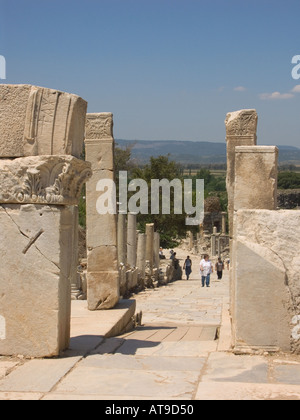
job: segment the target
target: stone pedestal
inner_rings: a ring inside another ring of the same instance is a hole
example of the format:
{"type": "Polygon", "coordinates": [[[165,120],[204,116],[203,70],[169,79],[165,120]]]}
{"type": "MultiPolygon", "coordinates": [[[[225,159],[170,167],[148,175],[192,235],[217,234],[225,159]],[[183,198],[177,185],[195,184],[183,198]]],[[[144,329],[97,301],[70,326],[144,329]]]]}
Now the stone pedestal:
{"type": "Polygon", "coordinates": [[[5,327],[2,331],[2,339],[0,339],[0,355],[15,355],[19,354],[32,357],[49,357],[58,355],[60,351],[68,347],[70,335],[71,273],[73,225],[73,217],[71,208],[62,206],[2,204],[0,208],[0,253],[1,257],[0,274],[1,289],[0,306],[0,315],[5,321],[5,327]]]}
{"type": "Polygon", "coordinates": [[[20,354],[32,357],[48,357],[55,356],[68,347],[70,335],[70,318],[71,284],[74,278],[77,263],[74,256],[77,221],[77,204],[82,184],[91,174],[89,165],[71,156],[37,156],[10,160],[0,159],[0,254],[1,258],[0,277],[0,315],[5,321],[0,334],[0,354],[5,355],[20,354]]]}
{"type": "Polygon", "coordinates": [[[87,268],[88,306],[89,310],[111,309],[118,303],[120,296],[117,247],[117,218],[116,214],[99,214],[97,210],[97,201],[101,193],[97,189],[98,181],[105,180],[114,181],[114,152],[113,125],[112,114],[108,113],[102,113],[98,114],[88,114],[86,124],[86,138],[85,142],[86,152],[86,160],[92,164],[93,175],[86,189],[87,215],[87,245],[88,263],[87,268]]]}

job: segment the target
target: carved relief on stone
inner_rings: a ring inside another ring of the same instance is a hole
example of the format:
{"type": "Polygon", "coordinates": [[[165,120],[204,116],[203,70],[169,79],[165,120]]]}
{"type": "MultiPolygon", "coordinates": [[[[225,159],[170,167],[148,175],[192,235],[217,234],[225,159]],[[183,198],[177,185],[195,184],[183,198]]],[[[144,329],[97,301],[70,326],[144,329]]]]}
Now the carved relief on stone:
{"type": "Polygon", "coordinates": [[[83,99],[76,95],[46,88],[27,85],[0,85],[0,156],[5,158],[44,155],[60,155],[69,154],[79,158],[83,149],[84,134],[87,104],[83,99]]]}
{"type": "Polygon", "coordinates": [[[227,114],[225,122],[226,128],[226,132],[227,136],[239,136],[256,135],[257,126],[258,118],[257,114],[255,110],[242,110],[234,112],[227,114]]]}
{"type": "Polygon", "coordinates": [[[84,183],[91,177],[92,173],[89,163],[75,158],[71,156],[63,155],[59,156],[45,156],[21,158],[12,160],[0,160],[0,203],[42,204],[65,205],[77,205],[80,198],[81,189],[84,183]]]}
{"type": "Polygon", "coordinates": [[[87,114],[86,123],[86,139],[100,139],[113,138],[113,115],[110,113],[97,113],[93,114],[87,114]]]}
{"type": "Polygon", "coordinates": [[[83,146],[85,118],[87,105],[85,101],[75,95],[54,90],[32,86],[28,99],[24,133],[24,152],[25,156],[70,154],[80,158],[83,146]]]}

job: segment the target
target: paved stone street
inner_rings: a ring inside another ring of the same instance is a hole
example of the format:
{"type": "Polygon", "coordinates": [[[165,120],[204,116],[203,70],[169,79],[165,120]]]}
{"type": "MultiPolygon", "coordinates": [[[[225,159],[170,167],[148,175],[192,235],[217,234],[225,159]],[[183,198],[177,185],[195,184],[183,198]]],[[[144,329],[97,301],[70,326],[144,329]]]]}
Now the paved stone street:
{"type": "Polygon", "coordinates": [[[133,297],[137,300],[137,311],[143,311],[142,325],[133,331],[118,337],[108,338],[92,335],[86,335],[87,344],[84,351],[80,351],[76,346],[63,357],[55,359],[41,359],[27,360],[0,358],[0,399],[82,400],[87,399],[110,400],[166,400],[227,399],[231,400],[248,399],[300,399],[300,356],[277,355],[273,356],[236,356],[230,353],[230,333],[228,312],[229,290],[229,282],[227,270],[222,281],[218,281],[213,273],[211,288],[202,288],[198,270],[199,258],[193,256],[194,267],[191,280],[178,281],[157,289],[145,291],[133,297]]]}

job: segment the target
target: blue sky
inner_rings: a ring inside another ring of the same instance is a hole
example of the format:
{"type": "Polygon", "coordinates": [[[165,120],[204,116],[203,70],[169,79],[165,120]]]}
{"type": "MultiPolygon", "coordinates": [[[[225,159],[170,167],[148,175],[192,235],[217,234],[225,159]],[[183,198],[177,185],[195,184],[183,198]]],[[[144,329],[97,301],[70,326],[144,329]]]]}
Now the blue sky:
{"type": "Polygon", "coordinates": [[[224,122],[227,112],[245,108],[255,108],[259,114],[258,143],[300,146],[300,80],[292,79],[292,57],[300,54],[300,0],[250,0],[104,0],[0,0],[0,54],[6,58],[6,79],[2,83],[26,83],[53,88],[77,94],[88,100],[88,112],[114,112],[114,134],[116,138],[155,140],[225,141],[225,129],[224,122]]]}

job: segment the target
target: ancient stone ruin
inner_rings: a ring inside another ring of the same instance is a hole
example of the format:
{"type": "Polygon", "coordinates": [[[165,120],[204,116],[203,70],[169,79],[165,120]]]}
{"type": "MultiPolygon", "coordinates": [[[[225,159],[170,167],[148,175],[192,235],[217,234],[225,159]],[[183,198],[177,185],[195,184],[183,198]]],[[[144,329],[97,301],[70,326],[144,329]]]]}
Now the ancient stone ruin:
{"type": "Polygon", "coordinates": [[[300,210],[277,210],[277,171],[278,149],[274,147],[256,145],[257,114],[255,110],[243,110],[226,115],[226,125],[228,154],[228,169],[227,186],[228,190],[231,246],[231,309],[234,352],[263,351],[289,351],[300,352],[300,309],[299,248],[300,210]]]}
{"type": "MultiPolygon", "coordinates": [[[[28,85],[0,85],[0,253],[1,257],[0,278],[0,355],[21,355],[33,357],[55,357],[70,344],[71,287],[77,289],[78,204],[83,184],[90,178],[86,189],[87,211],[87,308],[92,311],[114,308],[122,297],[133,291],[168,283],[174,279],[174,268],[169,260],[161,265],[159,257],[160,238],[153,224],[147,224],[145,233],[137,232],[137,214],[118,212],[117,203],[115,212],[102,214],[97,207],[102,180],[115,182],[113,117],[111,113],[86,114],[87,103],[76,95],[28,85]],[[80,159],[85,138],[86,161],[80,159]]],[[[278,149],[272,146],[257,146],[257,114],[255,110],[242,110],[227,114],[226,127],[228,169],[227,176],[231,279],[230,289],[233,348],[236,353],[258,351],[287,351],[300,352],[300,283],[299,274],[300,210],[277,210],[277,173],[278,149]]],[[[220,255],[227,248],[226,215],[220,212],[208,212],[196,241],[191,231],[188,237],[188,250],[209,247],[213,256],[220,255]]]]}
{"type": "Polygon", "coordinates": [[[115,177],[114,166],[113,116],[109,113],[100,113],[96,114],[88,114],[86,121],[86,137],[85,142],[86,156],[86,160],[91,162],[93,174],[86,188],[87,216],[87,292],[88,306],[89,310],[108,309],[113,308],[118,302],[120,298],[120,289],[118,268],[117,245],[117,219],[115,214],[100,214],[97,210],[97,200],[99,196],[99,182],[104,179],[114,181],[115,177]]]}
{"type": "Polygon", "coordinates": [[[76,263],[73,257],[76,252],[76,233],[78,228],[77,207],[82,185],[91,175],[90,164],[78,159],[82,153],[87,103],[77,96],[50,89],[26,85],[0,85],[0,253],[1,257],[0,278],[0,355],[20,354],[33,357],[46,357],[58,355],[60,351],[68,347],[70,336],[71,282],[76,273],[76,263]]]}

